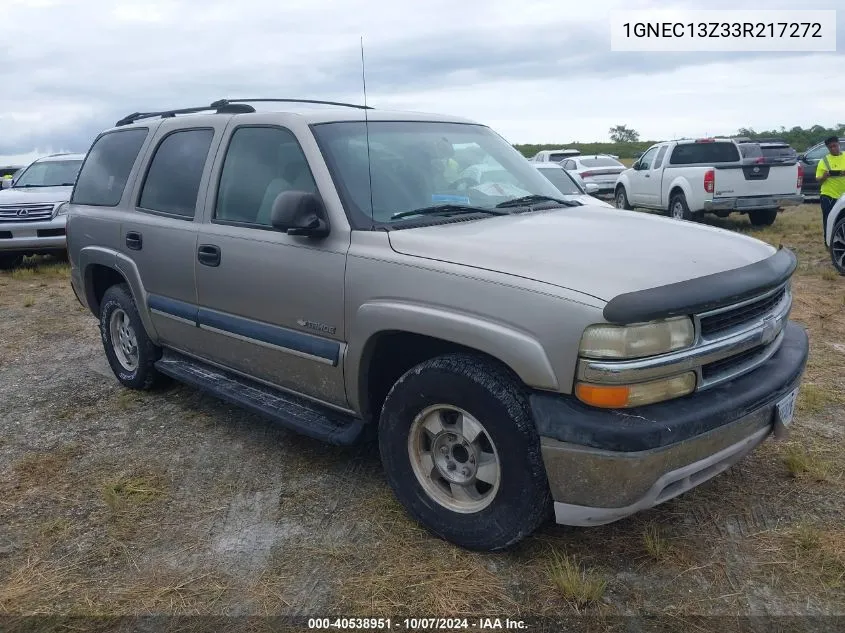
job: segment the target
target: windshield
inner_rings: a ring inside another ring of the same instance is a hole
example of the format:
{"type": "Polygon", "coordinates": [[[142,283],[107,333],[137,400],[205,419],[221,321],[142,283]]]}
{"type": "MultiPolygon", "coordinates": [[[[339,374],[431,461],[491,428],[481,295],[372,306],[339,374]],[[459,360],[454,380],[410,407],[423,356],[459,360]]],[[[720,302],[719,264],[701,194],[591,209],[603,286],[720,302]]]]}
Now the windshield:
{"type": "Polygon", "coordinates": [[[15,187],[40,187],[73,186],[82,164],[82,160],[69,160],[65,161],[44,161],[34,163],[24,171],[15,183],[15,187]]]}
{"type": "Polygon", "coordinates": [[[623,167],[622,163],[610,157],[594,157],[592,158],[581,158],[580,161],[584,167],[623,167]]]}
{"type": "Polygon", "coordinates": [[[581,195],[585,193],[566,171],[562,168],[544,168],[537,170],[547,179],[558,189],[561,194],[570,195],[581,195]]]}
{"type": "Polygon", "coordinates": [[[355,228],[371,228],[373,223],[389,225],[404,220],[394,215],[439,205],[463,205],[492,210],[500,203],[531,195],[554,197],[561,195],[516,149],[487,127],[471,124],[430,122],[378,121],[369,123],[369,151],[365,123],[354,121],[313,125],[313,130],[355,228]]]}

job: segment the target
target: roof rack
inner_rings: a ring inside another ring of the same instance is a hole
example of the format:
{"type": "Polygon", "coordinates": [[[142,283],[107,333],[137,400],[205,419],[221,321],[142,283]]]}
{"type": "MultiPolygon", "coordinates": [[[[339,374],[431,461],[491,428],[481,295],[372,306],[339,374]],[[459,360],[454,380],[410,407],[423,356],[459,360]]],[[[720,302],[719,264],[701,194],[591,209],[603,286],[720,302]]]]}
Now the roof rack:
{"type": "Polygon", "coordinates": [[[302,99],[270,98],[257,98],[253,99],[220,99],[206,106],[148,112],[136,112],[128,115],[116,122],[115,127],[128,125],[139,120],[158,117],[163,118],[168,118],[183,114],[193,114],[211,111],[221,114],[231,114],[252,113],[256,112],[255,108],[248,103],[253,102],[270,102],[303,103],[340,106],[361,109],[374,109],[370,106],[331,101],[302,99]]]}

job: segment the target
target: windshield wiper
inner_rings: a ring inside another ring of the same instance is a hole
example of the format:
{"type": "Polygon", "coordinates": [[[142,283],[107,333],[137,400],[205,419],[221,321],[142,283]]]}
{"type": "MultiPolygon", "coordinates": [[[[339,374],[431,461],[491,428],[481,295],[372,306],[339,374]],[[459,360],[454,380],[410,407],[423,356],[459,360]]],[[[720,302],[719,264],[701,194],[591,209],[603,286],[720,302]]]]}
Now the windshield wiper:
{"type": "Polygon", "coordinates": [[[62,183],[55,186],[71,186],[71,187],[75,185],[75,182],[70,182],[72,183],[62,183]]]}
{"type": "Polygon", "coordinates": [[[542,195],[532,195],[534,194],[520,197],[500,203],[495,207],[500,209],[525,206],[529,206],[535,203],[546,202],[553,202],[562,206],[566,206],[570,207],[577,206],[583,206],[580,202],[568,200],[542,195]]]}
{"type": "Polygon", "coordinates": [[[391,217],[392,220],[400,219],[413,216],[422,215],[460,214],[483,213],[493,215],[506,215],[506,212],[489,208],[458,204],[443,204],[395,213],[391,217]]]}
{"type": "Polygon", "coordinates": [[[13,189],[14,188],[39,188],[48,186],[49,185],[31,184],[25,184],[21,185],[14,185],[13,189]]]}

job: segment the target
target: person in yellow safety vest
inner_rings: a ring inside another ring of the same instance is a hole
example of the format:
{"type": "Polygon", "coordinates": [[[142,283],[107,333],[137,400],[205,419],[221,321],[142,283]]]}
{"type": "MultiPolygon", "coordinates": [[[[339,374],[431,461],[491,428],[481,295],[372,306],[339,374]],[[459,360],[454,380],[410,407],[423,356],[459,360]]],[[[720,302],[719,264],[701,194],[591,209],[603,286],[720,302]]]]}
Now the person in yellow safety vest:
{"type": "Polygon", "coordinates": [[[845,156],[841,152],[838,136],[826,138],[825,143],[829,153],[820,160],[816,169],[816,179],[820,185],[820,204],[822,212],[822,231],[824,237],[828,218],[831,210],[837,201],[845,192],[845,156]]]}
{"type": "Polygon", "coordinates": [[[445,137],[440,139],[438,144],[439,154],[442,158],[444,162],[444,170],[443,174],[447,181],[451,183],[457,180],[460,174],[460,167],[458,163],[454,158],[455,151],[451,143],[445,137]]]}

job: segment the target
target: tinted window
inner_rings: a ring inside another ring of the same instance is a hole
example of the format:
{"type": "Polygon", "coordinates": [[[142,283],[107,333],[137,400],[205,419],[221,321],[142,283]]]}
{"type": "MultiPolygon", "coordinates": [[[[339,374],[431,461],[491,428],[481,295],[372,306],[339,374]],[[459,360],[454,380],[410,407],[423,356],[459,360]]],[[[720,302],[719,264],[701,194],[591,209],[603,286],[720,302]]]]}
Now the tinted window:
{"type": "Polygon", "coordinates": [[[96,140],[89,152],[77,179],[71,202],[75,204],[97,206],[116,206],[120,201],[130,173],[148,133],[145,127],[108,133],[96,140]]]}
{"type": "Polygon", "coordinates": [[[667,150],[667,146],[662,146],[658,152],[658,153],[653,166],[653,170],[661,167],[667,150]]]}
{"type": "Polygon", "coordinates": [[[646,170],[651,168],[651,161],[654,157],[659,148],[652,148],[645,153],[639,160],[640,165],[642,170],[646,170]]]}
{"type": "Polygon", "coordinates": [[[594,157],[590,158],[582,158],[581,163],[586,167],[620,167],[624,165],[618,161],[609,157],[594,157]]]}
{"type": "Polygon", "coordinates": [[[21,174],[16,183],[16,187],[44,187],[73,186],[82,164],[82,160],[48,160],[34,163],[21,174]]]}
{"type": "Polygon", "coordinates": [[[548,159],[549,157],[549,161],[554,162],[560,162],[564,160],[566,158],[567,154],[561,153],[550,153],[548,159]]]}
{"type": "Polygon", "coordinates": [[[702,163],[707,164],[735,162],[740,160],[739,151],[734,143],[724,142],[707,142],[703,143],[689,143],[677,145],[673,150],[670,161],[673,165],[693,164],[702,163]]]}
{"type": "Polygon", "coordinates": [[[819,160],[823,157],[827,155],[829,152],[826,146],[822,144],[819,146],[812,149],[806,153],[806,158],[809,160],[819,160]]]}
{"type": "Polygon", "coordinates": [[[270,226],[272,207],[277,196],[284,191],[294,190],[316,193],[317,189],[305,156],[294,135],[288,130],[266,127],[241,127],[236,130],[232,136],[224,161],[216,203],[215,218],[221,220],[270,226]]]}
{"type": "Polygon", "coordinates": [[[554,169],[547,168],[539,170],[541,174],[553,184],[562,194],[571,195],[580,195],[584,193],[567,172],[563,169],[554,169]]]}
{"type": "Polygon", "coordinates": [[[212,129],[178,131],[166,136],[156,149],[145,180],[138,206],[144,209],[193,218],[195,212],[200,182],[214,133],[212,129]]]}

